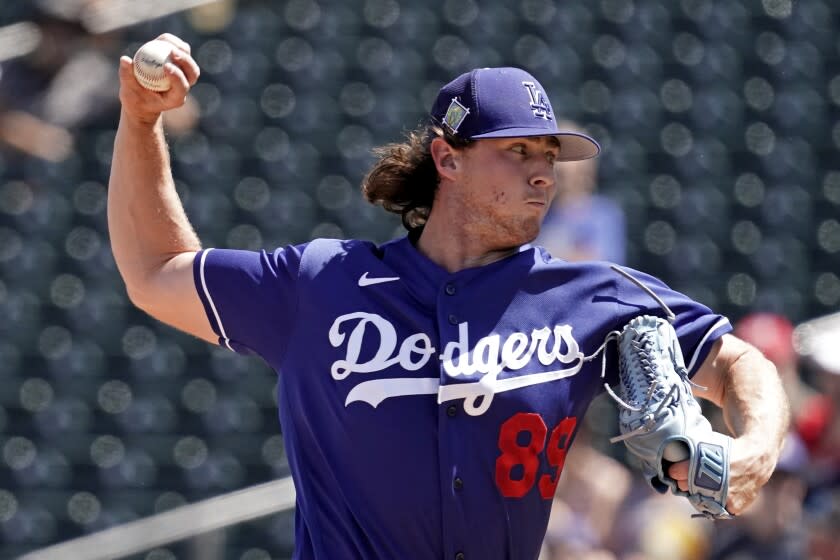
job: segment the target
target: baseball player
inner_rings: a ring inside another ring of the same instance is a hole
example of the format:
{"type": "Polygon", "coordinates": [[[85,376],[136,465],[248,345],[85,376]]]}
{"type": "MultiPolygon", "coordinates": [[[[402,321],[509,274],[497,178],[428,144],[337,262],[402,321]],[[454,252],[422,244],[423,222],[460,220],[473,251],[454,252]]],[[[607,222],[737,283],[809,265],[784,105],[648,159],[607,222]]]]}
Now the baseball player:
{"type": "MultiPolygon", "coordinates": [[[[113,252],[132,302],[161,321],[236,352],[258,354],[279,373],[279,414],[297,492],[296,559],[536,559],[563,464],[587,407],[606,382],[617,382],[615,353],[603,350],[610,333],[640,314],[662,314],[658,298],[674,312],[674,327],[700,395],[722,406],[733,435],[727,508],[733,514],[744,510],[773,471],[787,421],[786,404],[774,369],[757,351],[731,335],[729,321],[650,276],[630,271],[644,288],[600,262],[566,263],[531,245],[554,194],[553,165],[597,156],[601,148],[587,135],[559,130],[546,92],[534,77],[516,68],[483,68],[461,75],[440,89],[428,122],[401,143],[383,147],[362,188],[367,199],[401,215],[408,235],[379,246],[366,241],[321,239],[264,252],[202,248],[175,193],[160,112],[180,106],[199,73],[188,44],[169,34],[161,36],[176,47],[166,71],[174,85],[167,93],[152,93],[137,85],[127,56],[120,63],[122,113],[114,148],[108,214],[113,252]]],[[[680,488],[688,488],[688,462],[669,467],[680,488]]]]}

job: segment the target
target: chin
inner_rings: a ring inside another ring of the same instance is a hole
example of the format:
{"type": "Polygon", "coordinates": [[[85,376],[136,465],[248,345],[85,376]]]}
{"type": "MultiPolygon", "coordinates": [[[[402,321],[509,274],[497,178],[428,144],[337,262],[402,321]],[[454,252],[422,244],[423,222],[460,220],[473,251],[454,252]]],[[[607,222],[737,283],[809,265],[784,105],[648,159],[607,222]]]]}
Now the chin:
{"type": "Polygon", "coordinates": [[[524,245],[533,242],[538,236],[540,232],[539,224],[533,225],[529,223],[523,223],[520,228],[518,228],[516,232],[518,240],[516,245],[524,245]]]}
{"type": "Polygon", "coordinates": [[[530,243],[535,240],[540,232],[541,226],[541,219],[534,217],[530,217],[524,218],[520,216],[513,218],[509,216],[498,216],[492,222],[488,222],[488,225],[492,224],[492,229],[485,232],[487,239],[494,239],[499,246],[512,247],[518,247],[522,245],[530,243]]]}
{"type": "Polygon", "coordinates": [[[522,236],[525,240],[521,243],[529,243],[536,239],[540,232],[540,227],[542,224],[542,220],[531,222],[530,220],[522,225],[522,236]]]}

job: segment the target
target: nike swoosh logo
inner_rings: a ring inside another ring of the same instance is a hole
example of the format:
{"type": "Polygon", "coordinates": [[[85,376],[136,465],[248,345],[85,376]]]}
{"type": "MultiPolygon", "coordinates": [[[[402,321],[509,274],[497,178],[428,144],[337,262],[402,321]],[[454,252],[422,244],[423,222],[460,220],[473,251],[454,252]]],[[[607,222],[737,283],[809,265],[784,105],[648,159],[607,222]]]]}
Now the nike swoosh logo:
{"type": "Polygon", "coordinates": [[[389,282],[395,281],[399,280],[399,277],[389,277],[369,278],[368,276],[369,272],[365,272],[358,280],[358,285],[362,287],[389,282]]]}

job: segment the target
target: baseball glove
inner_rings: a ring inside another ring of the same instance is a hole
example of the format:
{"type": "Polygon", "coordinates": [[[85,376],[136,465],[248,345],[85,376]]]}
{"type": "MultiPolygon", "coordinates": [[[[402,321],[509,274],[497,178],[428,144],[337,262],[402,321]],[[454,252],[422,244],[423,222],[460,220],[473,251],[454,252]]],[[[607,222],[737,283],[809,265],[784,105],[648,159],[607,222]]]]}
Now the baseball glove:
{"type": "Polygon", "coordinates": [[[729,479],[730,437],[714,431],[691,392],[690,383],[677,336],[671,324],[664,319],[652,316],[639,316],[630,321],[618,335],[620,376],[619,395],[609,391],[621,408],[619,420],[621,434],[610,441],[623,441],[630,452],[640,459],[646,480],[659,493],[670,492],[686,497],[700,513],[694,515],[723,520],[732,516],[725,508],[729,479]],[[680,491],[676,481],[667,472],[670,465],[688,458],[689,464],[688,491],[680,491]]]}

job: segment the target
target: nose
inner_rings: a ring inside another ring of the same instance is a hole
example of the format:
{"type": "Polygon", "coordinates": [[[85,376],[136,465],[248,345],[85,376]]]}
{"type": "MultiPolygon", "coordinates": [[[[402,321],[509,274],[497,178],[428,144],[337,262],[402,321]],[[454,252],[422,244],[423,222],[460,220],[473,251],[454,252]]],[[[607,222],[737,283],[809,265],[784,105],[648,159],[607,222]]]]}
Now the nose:
{"type": "Polygon", "coordinates": [[[530,185],[543,189],[552,189],[555,185],[555,175],[553,165],[547,161],[536,163],[535,169],[533,169],[529,182],[530,185]]]}

